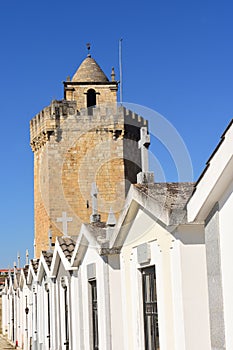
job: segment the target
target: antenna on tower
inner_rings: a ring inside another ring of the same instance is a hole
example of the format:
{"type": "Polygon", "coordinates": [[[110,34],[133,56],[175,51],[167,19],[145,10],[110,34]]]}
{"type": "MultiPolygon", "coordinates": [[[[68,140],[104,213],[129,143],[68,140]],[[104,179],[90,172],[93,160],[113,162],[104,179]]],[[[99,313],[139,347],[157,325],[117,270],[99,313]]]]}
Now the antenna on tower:
{"type": "Polygon", "coordinates": [[[122,85],[123,87],[122,74],[122,43],[123,39],[121,38],[119,41],[119,66],[120,82],[120,104],[122,104],[123,98],[123,90],[122,85]]]}

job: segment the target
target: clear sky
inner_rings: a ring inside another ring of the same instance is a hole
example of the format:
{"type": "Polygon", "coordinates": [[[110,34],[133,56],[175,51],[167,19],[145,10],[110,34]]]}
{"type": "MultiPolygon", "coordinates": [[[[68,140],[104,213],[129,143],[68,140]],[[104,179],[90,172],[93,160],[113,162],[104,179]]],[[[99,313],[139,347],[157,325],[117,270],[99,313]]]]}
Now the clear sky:
{"type": "MultiPolygon", "coordinates": [[[[109,77],[112,65],[116,67],[117,78],[119,79],[118,64],[118,40],[123,37],[123,101],[141,105],[158,112],[169,121],[182,137],[192,160],[195,181],[202,171],[208,158],[219,141],[220,136],[233,116],[233,5],[231,1],[201,0],[191,1],[177,0],[117,1],[43,0],[38,1],[20,0],[0,1],[0,39],[1,46],[0,63],[1,129],[0,146],[2,163],[0,175],[1,193],[1,203],[0,218],[1,222],[0,267],[6,267],[13,264],[19,250],[24,262],[25,251],[28,247],[32,258],[33,232],[33,155],[29,145],[29,120],[53,99],[63,99],[63,82],[68,75],[72,75],[86,55],[85,43],[92,42],[91,54],[109,77]]],[[[166,181],[177,181],[176,176],[169,169],[169,156],[163,146],[155,140],[152,150],[164,170],[166,181]]],[[[152,117],[153,140],[159,125],[152,117]]]]}

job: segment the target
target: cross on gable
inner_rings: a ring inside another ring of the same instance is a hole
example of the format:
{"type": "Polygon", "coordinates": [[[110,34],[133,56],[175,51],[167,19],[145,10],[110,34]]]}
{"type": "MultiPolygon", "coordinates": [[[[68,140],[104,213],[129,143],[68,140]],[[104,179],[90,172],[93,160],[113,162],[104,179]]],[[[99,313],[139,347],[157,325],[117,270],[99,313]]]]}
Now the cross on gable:
{"type": "Polygon", "coordinates": [[[140,130],[140,139],[138,143],[138,147],[141,151],[141,172],[137,174],[137,183],[153,183],[154,181],[154,176],[153,172],[149,172],[149,165],[148,152],[148,148],[150,144],[150,136],[147,132],[147,127],[141,127],[140,130]]]}
{"type": "Polygon", "coordinates": [[[138,148],[141,149],[141,156],[142,172],[148,172],[149,168],[148,159],[148,148],[150,144],[150,136],[147,132],[147,127],[141,127],[140,130],[140,139],[138,143],[138,148]]]}
{"type": "Polygon", "coordinates": [[[94,215],[98,213],[98,208],[97,199],[98,191],[95,181],[94,183],[93,181],[91,190],[92,202],[92,214],[94,215]]]}
{"type": "Polygon", "coordinates": [[[148,148],[150,144],[150,136],[147,132],[147,127],[141,127],[140,130],[140,139],[138,143],[138,147],[141,148],[142,146],[146,146],[144,147],[148,148]]]}
{"type": "Polygon", "coordinates": [[[92,202],[92,214],[90,218],[91,222],[100,222],[100,215],[98,213],[98,204],[97,199],[98,191],[95,181],[94,183],[93,181],[91,190],[92,202]]]}
{"type": "Polygon", "coordinates": [[[98,192],[98,190],[95,182],[93,182],[92,185],[91,192],[91,196],[97,196],[98,192]]]}
{"type": "Polygon", "coordinates": [[[67,213],[66,212],[62,212],[62,217],[58,218],[57,217],[57,222],[61,222],[62,224],[62,231],[64,236],[67,236],[68,234],[68,222],[72,222],[73,220],[73,218],[71,217],[67,217],[67,213]]]}

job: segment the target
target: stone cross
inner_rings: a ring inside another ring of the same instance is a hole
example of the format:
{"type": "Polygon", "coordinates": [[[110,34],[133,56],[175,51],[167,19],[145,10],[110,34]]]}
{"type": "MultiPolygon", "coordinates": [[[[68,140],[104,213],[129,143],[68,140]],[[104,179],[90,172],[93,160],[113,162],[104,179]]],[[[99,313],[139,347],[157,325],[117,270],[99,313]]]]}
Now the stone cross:
{"type": "Polygon", "coordinates": [[[146,184],[147,183],[153,183],[154,181],[154,176],[153,172],[149,172],[149,165],[148,152],[148,148],[150,144],[150,136],[147,132],[147,127],[141,127],[140,130],[140,139],[138,143],[138,148],[141,149],[141,165],[142,171],[138,174],[137,175],[137,182],[146,184]]]}
{"type": "Polygon", "coordinates": [[[57,222],[61,222],[62,224],[62,228],[63,226],[62,231],[64,236],[67,236],[68,234],[68,222],[72,222],[73,220],[73,218],[71,217],[67,217],[67,213],[66,212],[62,212],[62,216],[63,217],[57,218],[57,222]]]}
{"type": "Polygon", "coordinates": [[[141,149],[141,157],[142,171],[143,173],[147,173],[149,170],[148,152],[148,148],[150,144],[150,136],[147,132],[147,127],[141,127],[140,130],[140,140],[138,143],[138,148],[141,149]]]}
{"type": "Polygon", "coordinates": [[[91,193],[92,201],[92,214],[90,218],[91,222],[99,222],[100,220],[100,215],[98,213],[98,204],[97,200],[98,190],[95,182],[93,182],[92,185],[91,193]]]}
{"type": "Polygon", "coordinates": [[[92,215],[94,215],[98,213],[98,204],[97,200],[98,190],[95,182],[93,182],[92,185],[91,193],[92,201],[92,215]]]}

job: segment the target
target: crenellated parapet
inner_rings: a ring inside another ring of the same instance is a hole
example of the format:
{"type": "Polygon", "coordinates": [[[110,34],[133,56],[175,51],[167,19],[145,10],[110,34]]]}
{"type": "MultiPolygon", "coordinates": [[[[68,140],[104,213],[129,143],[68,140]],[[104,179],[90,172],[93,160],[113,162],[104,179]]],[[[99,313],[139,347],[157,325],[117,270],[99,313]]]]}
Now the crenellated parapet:
{"type": "Polygon", "coordinates": [[[67,118],[67,117],[76,113],[76,101],[69,101],[65,100],[59,101],[54,100],[56,101],[52,101],[51,105],[45,108],[34,117],[30,122],[30,144],[33,151],[34,152],[41,148],[50,138],[51,134],[55,134],[60,126],[60,121],[67,118]]]}
{"type": "Polygon", "coordinates": [[[91,109],[91,113],[89,113],[87,109],[81,109],[78,117],[80,124],[84,125],[87,130],[95,129],[97,133],[103,133],[107,132],[112,134],[112,138],[115,139],[121,138],[130,139],[135,141],[139,141],[140,137],[140,127],[148,127],[148,121],[136,113],[128,109],[123,106],[113,103],[115,104],[108,104],[97,106],[91,109]]]}
{"type": "Polygon", "coordinates": [[[138,141],[140,137],[139,130],[142,127],[147,126],[147,121],[139,115],[126,108],[123,106],[115,104],[107,104],[91,108],[91,110],[86,109],[81,109],[80,113],[77,113],[77,105],[76,101],[63,100],[59,101],[52,101],[51,105],[45,108],[34,117],[30,122],[30,144],[34,153],[50,140],[50,136],[55,134],[55,137],[62,128],[62,123],[69,117],[77,115],[77,120],[80,129],[87,130],[95,129],[97,133],[107,132],[111,134],[113,139],[123,138],[138,141]]]}
{"type": "Polygon", "coordinates": [[[147,121],[139,115],[116,103],[108,103],[84,109],[77,111],[77,105],[76,101],[61,100],[63,101],[52,101],[51,105],[45,108],[31,120],[30,126],[31,146],[35,154],[34,161],[35,195],[35,219],[36,255],[47,246],[47,234],[50,229],[53,238],[63,233],[60,219],[65,212],[68,218],[73,218],[69,222],[69,235],[75,235],[82,222],[88,222],[91,214],[90,201],[90,190],[94,180],[100,193],[99,206],[102,220],[106,220],[106,215],[111,208],[118,216],[123,206],[125,197],[131,183],[137,183],[137,175],[141,170],[141,154],[138,144],[140,137],[140,131],[142,127],[147,127],[147,121]]]}

